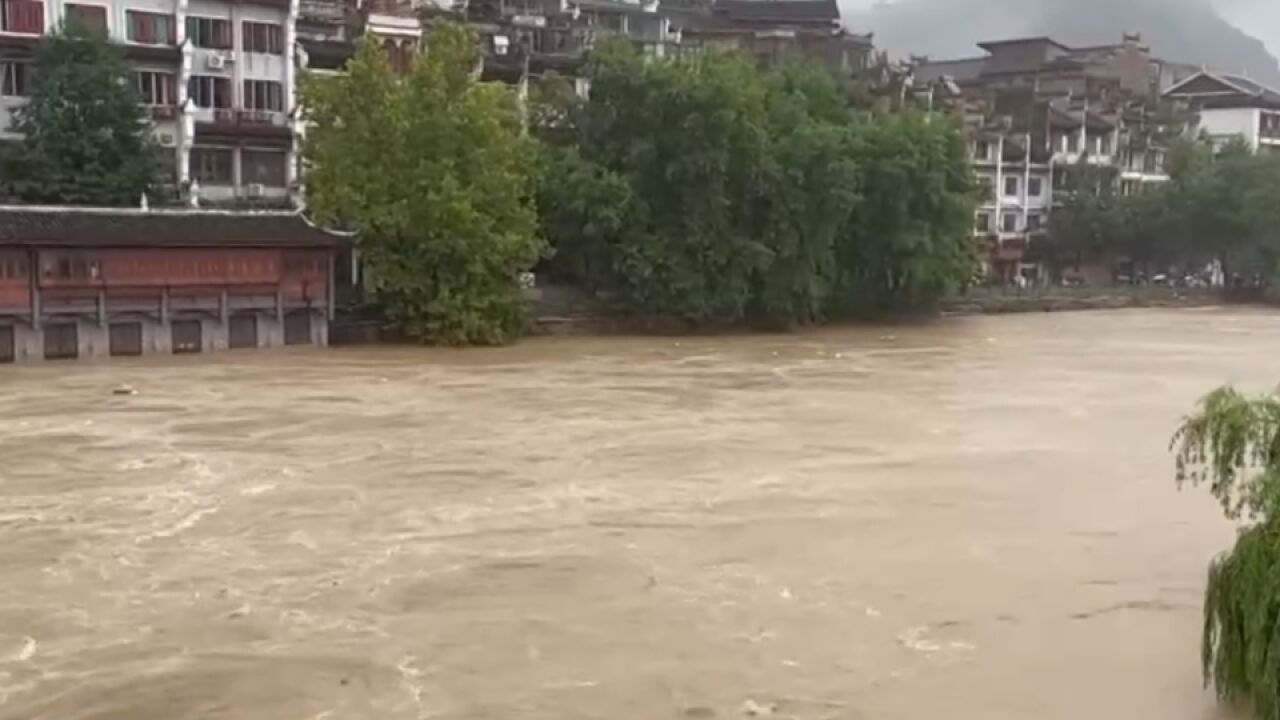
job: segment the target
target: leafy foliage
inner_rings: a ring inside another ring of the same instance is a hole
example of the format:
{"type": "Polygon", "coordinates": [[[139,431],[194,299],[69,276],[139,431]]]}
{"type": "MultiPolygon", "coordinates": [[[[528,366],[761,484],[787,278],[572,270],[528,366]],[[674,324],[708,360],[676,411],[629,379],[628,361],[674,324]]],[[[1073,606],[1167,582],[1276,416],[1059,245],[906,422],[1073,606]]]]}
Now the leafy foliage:
{"type": "Polygon", "coordinates": [[[852,301],[855,309],[909,308],[929,304],[957,284],[970,280],[977,260],[970,236],[976,188],[962,138],[955,128],[930,116],[910,112],[879,117],[863,133],[861,155],[863,202],[841,254],[840,267],[846,278],[845,301],[852,301]]]}
{"type": "Polygon", "coordinates": [[[1280,207],[1275,200],[1280,194],[1280,156],[1253,153],[1243,144],[1233,143],[1216,151],[1206,143],[1182,140],[1169,149],[1170,182],[1146,186],[1143,192],[1129,196],[1116,195],[1114,181],[1099,181],[1102,170],[1085,166],[1071,169],[1067,177],[1076,179],[1063,205],[1051,214],[1048,241],[1042,250],[1048,263],[1058,267],[1104,257],[1127,257],[1139,263],[1201,265],[1216,260],[1225,274],[1258,274],[1273,279],[1280,271],[1280,207]]]}
{"type": "Polygon", "coordinates": [[[652,61],[621,45],[605,47],[592,61],[590,99],[555,114],[556,126],[537,130],[554,147],[540,198],[544,230],[557,249],[551,271],[593,289],[610,292],[636,313],[679,317],[697,323],[753,322],[780,325],[815,322],[839,313],[867,312],[926,303],[971,275],[974,259],[970,228],[974,198],[972,177],[958,129],[939,118],[913,114],[867,115],[850,106],[851,91],[818,66],[796,63],[760,71],[739,54],[716,54],[652,61]]]}
{"type": "Polygon", "coordinates": [[[1196,413],[1186,419],[1172,440],[1177,448],[1177,483],[1206,484],[1229,518],[1249,517],[1254,523],[1241,531],[1232,550],[1211,564],[1205,598],[1202,663],[1206,683],[1213,683],[1221,699],[1247,701],[1261,720],[1280,720],[1280,471],[1280,396],[1272,395],[1251,399],[1230,388],[1221,388],[1203,398],[1196,413]]]}
{"type": "Polygon", "coordinates": [[[15,154],[6,160],[7,192],[26,202],[98,205],[134,205],[152,188],[155,177],[155,158],[148,124],[137,101],[122,51],[98,33],[74,24],[42,39],[36,55],[30,101],[16,110],[16,130],[23,136],[15,154]]]}
{"type": "Polygon", "coordinates": [[[472,76],[477,57],[474,40],[462,26],[444,23],[431,35],[429,52],[419,55],[409,76],[397,76],[374,40],[363,40],[344,77],[304,77],[303,96],[311,124],[304,154],[311,167],[307,185],[309,205],[319,218],[355,229],[375,294],[393,320],[411,337],[451,344],[504,342],[522,331],[526,307],[518,283],[519,273],[532,267],[543,251],[535,207],[537,147],[522,131],[514,93],[505,87],[479,82],[472,76]]]}

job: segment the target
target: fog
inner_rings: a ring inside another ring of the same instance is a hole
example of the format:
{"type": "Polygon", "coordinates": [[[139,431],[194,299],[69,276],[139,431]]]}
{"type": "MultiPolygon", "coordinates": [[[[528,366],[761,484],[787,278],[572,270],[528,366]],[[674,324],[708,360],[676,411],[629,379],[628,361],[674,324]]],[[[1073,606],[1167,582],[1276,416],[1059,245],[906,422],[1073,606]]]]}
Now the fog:
{"type": "Polygon", "coordinates": [[[878,46],[895,54],[920,53],[936,58],[970,56],[979,52],[973,45],[983,40],[1045,34],[1071,44],[1091,44],[1118,41],[1122,32],[1141,32],[1155,54],[1165,59],[1205,65],[1228,72],[1242,72],[1280,85],[1280,66],[1274,57],[1280,56],[1280,3],[1275,0],[1059,0],[894,0],[885,3],[874,0],[840,0],[847,24],[856,31],[875,31],[878,46]]]}

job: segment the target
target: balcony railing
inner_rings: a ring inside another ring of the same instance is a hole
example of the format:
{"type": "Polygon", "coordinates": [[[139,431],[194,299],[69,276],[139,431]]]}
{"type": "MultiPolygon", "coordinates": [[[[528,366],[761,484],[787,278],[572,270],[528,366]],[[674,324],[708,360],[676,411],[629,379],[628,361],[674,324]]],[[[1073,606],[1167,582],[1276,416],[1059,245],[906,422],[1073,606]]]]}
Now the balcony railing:
{"type": "Polygon", "coordinates": [[[244,125],[254,125],[281,126],[285,125],[285,117],[283,112],[258,110],[237,110],[236,117],[238,123],[244,125]]]}
{"type": "Polygon", "coordinates": [[[150,105],[146,108],[152,120],[169,120],[177,117],[177,110],[176,106],[170,105],[150,105]]]}
{"type": "MultiPolygon", "coordinates": [[[[215,108],[210,111],[203,111],[211,113],[211,122],[216,125],[225,126],[248,127],[287,127],[287,115],[283,112],[246,109],[215,108]]],[[[197,121],[205,121],[198,117],[197,121]]]]}
{"type": "Polygon", "coordinates": [[[42,34],[44,30],[44,4],[39,0],[0,0],[0,31],[10,33],[31,34],[35,35],[42,34]]]}

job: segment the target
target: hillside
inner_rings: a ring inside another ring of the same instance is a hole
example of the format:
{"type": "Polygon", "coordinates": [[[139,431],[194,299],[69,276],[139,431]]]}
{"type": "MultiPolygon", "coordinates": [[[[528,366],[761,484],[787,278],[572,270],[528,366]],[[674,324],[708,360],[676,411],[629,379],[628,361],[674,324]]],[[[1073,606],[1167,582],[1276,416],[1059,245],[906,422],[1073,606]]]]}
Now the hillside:
{"type": "Polygon", "coordinates": [[[964,57],[981,53],[974,44],[986,40],[1026,36],[1047,35],[1070,45],[1090,45],[1117,42],[1125,31],[1141,32],[1155,55],[1171,60],[1204,65],[1230,72],[1242,72],[1262,81],[1280,85],[1280,65],[1260,41],[1232,25],[1204,3],[1197,0],[984,0],[901,0],[893,4],[883,3],[865,12],[848,12],[846,22],[853,30],[874,30],[878,46],[900,54],[926,54],[934,58],[964,57]]]}

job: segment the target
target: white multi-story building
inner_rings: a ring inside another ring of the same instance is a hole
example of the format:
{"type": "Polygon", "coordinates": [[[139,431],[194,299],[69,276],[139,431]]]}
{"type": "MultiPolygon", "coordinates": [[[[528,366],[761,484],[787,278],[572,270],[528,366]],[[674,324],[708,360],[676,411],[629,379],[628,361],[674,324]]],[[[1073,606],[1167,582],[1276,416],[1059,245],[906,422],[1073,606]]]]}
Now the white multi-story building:
{"type": "Polygon", "coordinates": [[[1203,71],[1164,91],[1165,98],[1186,102],[1197,115],[1196,132],[1205,134],[1216,144],[1221,145],[1233,140],[1243,141],[1255,152],[1280,153],[1280,92],[1243,76],[1203,71]]]}
{"type": "Polygon", "coordinates": [[[295,47],[294,32],[299,0],[84,0],[0,0],[0,135],[12,135],[11,114],[30,92],[33,51],[39,36],[72,19],[99,28],[124,48],[138,93],[152,120],[154,137],[174,180],[205,204],[244,201],[287,202],[297,185],[297,144],[295,47]]]}

